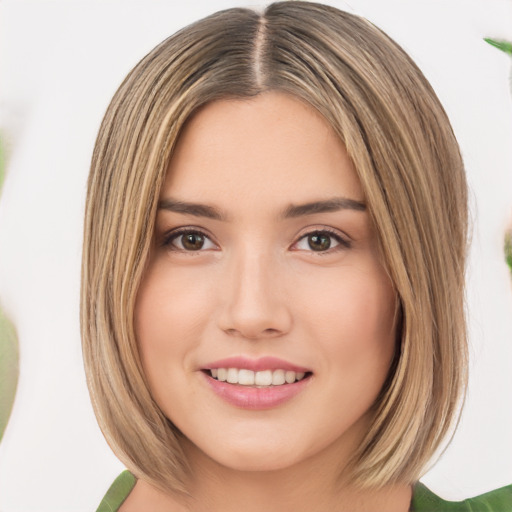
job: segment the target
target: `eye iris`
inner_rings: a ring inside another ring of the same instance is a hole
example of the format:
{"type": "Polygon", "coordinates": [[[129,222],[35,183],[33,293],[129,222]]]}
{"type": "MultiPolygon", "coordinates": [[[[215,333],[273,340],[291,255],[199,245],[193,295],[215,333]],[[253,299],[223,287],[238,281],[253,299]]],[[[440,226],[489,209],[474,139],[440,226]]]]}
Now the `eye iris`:
{"type": "Polygon", "coordinates": [[[188,250],[198,250],[202,248],[204,244],[205,240],[203,235],[196,233],[189,233],[184,235],[183,234],[182,243],[184,248],[188,250]]]}
{"type": "Polygon", "coordinates": [[[308,243],[311,249],[315,251],[321,251],[329,249],[331,244],[330,236],[320,233],[314,233],[308,236],[308,243]]]}

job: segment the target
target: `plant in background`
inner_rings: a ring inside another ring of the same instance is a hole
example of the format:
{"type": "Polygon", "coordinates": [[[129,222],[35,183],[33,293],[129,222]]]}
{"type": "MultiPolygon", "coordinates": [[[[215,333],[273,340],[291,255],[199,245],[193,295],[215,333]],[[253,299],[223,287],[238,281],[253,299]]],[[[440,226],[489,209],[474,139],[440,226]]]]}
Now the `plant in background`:
{"type": "Polygon", "coordinates": [[[2,439],[14,402],[19,373],[19,358],[18,345],[16,333],[13,325],[0,308],[0,440],[2,439]]]}
{"type": "Polygon", "coordinates": [[[506,261],[512,273],[512,229],[509,229],[505,235],[505,255],[506,261]]]}
{"type": "MultiPolygon", "coordinates": [[[[505,260],[512,274],[512,226],[505,232],[504,243],[505,260]]],[[[512,57],[512,42],[504,40],[497,40],[489,38],[483,38],[486,42],[502,51],[511,57],[512,57]]],[[[511,65],[510,84],[510,89],[512,94],[512,67],[511,65]]]]}
{"type": "Polygon", "coordinates": [[[491,45],[499,49],[512,56],[512,42],[507,41],[503,40],[496,40],[489,38],[484,38],[485,41],[491,45]]]}
{"type": "MultiPolygon", "coordinates": [[[[0,308],[0,440],[2,439],[14,402],[19,373],[19,357],[18,342],[14,326],[0,308]]],[[[0,138],[0,194],[5,174],[5,149],[0,138]]]]}

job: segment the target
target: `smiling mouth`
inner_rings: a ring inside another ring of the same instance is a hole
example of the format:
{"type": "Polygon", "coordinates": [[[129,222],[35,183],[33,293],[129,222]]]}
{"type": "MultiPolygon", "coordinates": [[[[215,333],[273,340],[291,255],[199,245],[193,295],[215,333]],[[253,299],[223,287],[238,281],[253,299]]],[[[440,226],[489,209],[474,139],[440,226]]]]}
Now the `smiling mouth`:
{"type": "Polygon", "coordinates": [[[216,380],[222,382],[235,385],[257,387],[257,388],[274,387],[295,383],[309,377],[312,373],[310,372],[297,372],[289,370],[280,369],[270,370],[254,371],[246,369],[230,368],[216,368],[203,370],[207,375],[216,380]]]}

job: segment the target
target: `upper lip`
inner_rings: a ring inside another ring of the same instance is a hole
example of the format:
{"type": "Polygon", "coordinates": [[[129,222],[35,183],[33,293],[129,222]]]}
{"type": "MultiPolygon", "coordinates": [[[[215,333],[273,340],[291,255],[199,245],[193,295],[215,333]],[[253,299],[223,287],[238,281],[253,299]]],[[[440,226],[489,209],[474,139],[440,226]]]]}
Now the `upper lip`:
{"type": "Polygon", "coordinates": [[[302,372],[306,373],[312,371],[305,367],[298,365],[289,362],[275,357],[269,356],[253,359],[242,356],[238,356],[236,357],[229,357],[206,364],[202,369],[207,370],[219,368],[230,368],[245,369],[254,371],[273,370],[281,369],[289,371],[302,372]]]}

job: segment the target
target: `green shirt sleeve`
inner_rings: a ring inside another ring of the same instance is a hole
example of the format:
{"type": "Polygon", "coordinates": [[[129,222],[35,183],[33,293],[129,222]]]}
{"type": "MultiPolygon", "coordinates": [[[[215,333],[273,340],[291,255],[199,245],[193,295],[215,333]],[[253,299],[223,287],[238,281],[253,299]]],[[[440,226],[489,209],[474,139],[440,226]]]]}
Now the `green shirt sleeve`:
{"type": "Polygon", "coordinates": [[[413,498],[411,505],[411,512],[512,512],[512,485],[506,486],[479,496],[461,501],[446,501],[436,495],[421,483],[417,483],[414,488],[413,498]]]}
{"type": "Polygon", "coordinates": [[[126,470],[119,475],[108,490],[107,493],[101,502],[96,512],[117,512],[134,487],[136,482],[136,478],[130,472],[126,470]]]}

